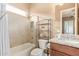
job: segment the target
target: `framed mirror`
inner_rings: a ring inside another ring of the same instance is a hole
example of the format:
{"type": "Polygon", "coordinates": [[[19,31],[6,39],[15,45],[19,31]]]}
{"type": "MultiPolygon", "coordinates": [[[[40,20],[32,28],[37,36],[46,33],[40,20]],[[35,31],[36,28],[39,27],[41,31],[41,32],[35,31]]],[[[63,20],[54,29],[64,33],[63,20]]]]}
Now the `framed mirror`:
{"type": "Polygon", "coordinates": [[[61,28],[60,26],[61,30],[61,34],[75,34],[75,8],[72,8],[68,9],[62,10],[60,14],[61,15],[60,19],[61,17],[60,21],[61,20],[60,24],[61,28]]]}

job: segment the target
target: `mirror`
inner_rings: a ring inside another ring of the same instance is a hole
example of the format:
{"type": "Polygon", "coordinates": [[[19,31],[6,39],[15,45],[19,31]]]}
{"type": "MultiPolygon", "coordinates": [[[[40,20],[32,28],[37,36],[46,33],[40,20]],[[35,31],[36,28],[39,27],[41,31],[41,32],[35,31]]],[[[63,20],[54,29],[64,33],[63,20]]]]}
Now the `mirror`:
{"type": "Polygon", "coordinates": [[[75,34],[75,8],[71,8],[69,9],[68,9],[61,11],[61,33],[64,34],[75,34]]]}

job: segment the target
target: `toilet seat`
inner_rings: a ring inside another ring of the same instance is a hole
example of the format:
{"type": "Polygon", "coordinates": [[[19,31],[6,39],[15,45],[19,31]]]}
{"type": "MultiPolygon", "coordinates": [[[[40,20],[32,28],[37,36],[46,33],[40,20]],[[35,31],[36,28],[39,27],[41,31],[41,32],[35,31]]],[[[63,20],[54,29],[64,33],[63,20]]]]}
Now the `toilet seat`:
{"type": "Polygon", "coordinates": [[[35,49],[31,51],[31,56],[42,56],[44,52],[44,49],[39,48],[35,48],[35,49]]]}

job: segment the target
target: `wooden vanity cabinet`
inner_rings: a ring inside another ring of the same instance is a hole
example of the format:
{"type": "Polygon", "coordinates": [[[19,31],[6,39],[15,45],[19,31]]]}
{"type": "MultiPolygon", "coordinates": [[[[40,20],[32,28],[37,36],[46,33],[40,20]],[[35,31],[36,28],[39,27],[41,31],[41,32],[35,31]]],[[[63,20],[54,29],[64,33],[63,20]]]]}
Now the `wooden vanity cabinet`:
{"type": "Polygon", "coordinates": [[[55,43],[51,43],[50,48],[50,56],[79,56],[79,48],[77,48],[73,47],[60,44],[55,43]]]}

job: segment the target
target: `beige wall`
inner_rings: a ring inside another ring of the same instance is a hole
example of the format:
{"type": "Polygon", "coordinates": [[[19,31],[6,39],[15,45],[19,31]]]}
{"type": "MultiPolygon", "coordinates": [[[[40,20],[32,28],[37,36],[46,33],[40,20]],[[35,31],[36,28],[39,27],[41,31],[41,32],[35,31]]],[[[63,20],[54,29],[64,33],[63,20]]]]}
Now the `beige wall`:
{"type": "MultiPolygon", "coordinates": [[[[32,40],[32,38],[30,34],[31,34],[30,31],[30,19],[29,21],[26,15],[26,17],[18,15],[14,13],[10,12],[6,13],[8,14],[8,19],[9,31],[9,35],[11,47],[17,46],[23,44],[27,42],[31,42],[32,40]]],[[[28,9],[27,8],[26,4],[10,4],[18,8],[27,12],[28,9]]]]}
{"type": "Polygon", "coordinates": [[[64,5],[60,6],[58,5],[53,7],[52,11],[53,10],[52,16],[53,18],[53,35],[51,36],[55,36],[56,33],[57,35],[57,31],[60,31],[60,11],[70,8],[75,7],[75,4],[71,3],[65,3],[64,5]]]}
{"type": "Polygon", "coordinates": [[[51,3],[33,3],[31,6],[31,12],[43,15],[47,16],[51,16],[51,9],[52,11],[51,7],[52,7],[51,3]]]}

